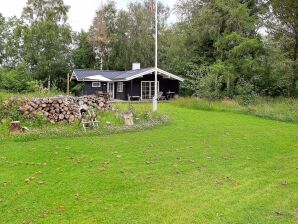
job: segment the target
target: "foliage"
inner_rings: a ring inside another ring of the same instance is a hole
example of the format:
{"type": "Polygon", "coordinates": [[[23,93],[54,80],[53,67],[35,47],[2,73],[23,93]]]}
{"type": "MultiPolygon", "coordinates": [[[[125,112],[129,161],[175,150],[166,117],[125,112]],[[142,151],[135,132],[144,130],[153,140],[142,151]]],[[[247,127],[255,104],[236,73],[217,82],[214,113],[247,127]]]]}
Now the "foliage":
{"type": "Polygon", "coordinates": [[[242,79],[240,79],[237,84],[237,87],[236,92],[240,100],[239,99],[240,104],[247,105],[249,105],[255,102],[255,99],[256,95],[254,90],[254,86],[250,83],[242,79]]]}
{"type": "Polygon", "coordinates": [[[270,33],[274,39],[278,40],[283,51],[287,56],[288,59],[292,60],[293,64],[292,64],[294,71],[293,75],[289,76],[291,77],[290,82],[292,83],[288,86],[289,94],[290,96],[294,96],[297,90],[298,74],[297,75],[298,65],[297,61],[298,51],[298,2],[294,0],[273,0],[270,5],[272,10],[270,12],[268,17],[269,17],[267,24],[269,28],[270,33]]]}
{"type": "Polygon", "coordinates": [[[30,91],[30,82],[31,78],[29,73],[25,66],[23,65],[18,65],[15,69],[9,70],[3,69],[5,70],[0,70],[0,89],[9,91],[14,92],[23,92],[30,91]]]}
{"type": "MultiPolygon", "coordinates": [[[[259,75],[261,68],[261,64],[258,60],[258,56],[262,53],[263,49],[261,39],[256,31],[258,22],[258,10],[253,11],[251,8],[255,7],[258,3],[245,4],[237,0],[225,1],[221,0],[211,1],[182,1],[178,1],[177,10],[182,16],[180,27],[187,33],[189,33],[185,41],[185,48],[188,49],[188,59],[194,64],[199,67],[206,66],[213,72],[206,77],[205,86],[208,82],[208,78],[213,76],[222,78],[221,96],[233,97],[236,93],[236,86],[238,78],[244,78],[246,82],[251,80],[253,73],[259,75]]],[[[215,87],[209,86],[211,90],[215,87]]],[[[210,86],[215,83],[210,82],[210,86]]]]}
{"type": "Polygon", "coordinates": [[[2,67],[9,68],[14,68],[19,65],[22,61],[23,51],[22,47],[23,29],[23,22],[22,20],[15,17],[7,18],[7,19],[1,16],[1,13],[0,16],[0,41],[1,39],[0,48],[0,65],[2,65],[2,67]]]}
{"type": "Polygon", "coordinates": [[[225,99],[221,100],[211,101],[201,98],[181,98],[174,101],[173,100],[173,104],[178,106],[201,110],[231,112],[241,113],[248,114],[270,119],[288,122],[298,123],[298,116],[297,112],[298,108],[298,99],[278,98],[272,98],[254,97],[254,103],[245,105],[241,98],[237,100],[225,99]]]}
{"type": "MultiPolygon", "coordinates": [[[[153,24],[153,20],[150,14],[149,5],[149,1],[137,2],[130,2],[128,5],[128,10],[117,10],[115,1],[107,1],[97,12],[90,30],[90,36],[91,42],[94,47],[98,60],[103,60],[103,69],[108,70],[130,70],[132,62],[139,62],[144,67],[151,67],[154,63],[153,57],[154,51],[153,24]]],[[[169,15],[169,8],[160,3],[158,6],[159,29],[162,34],[166,28],[166,22],[169,15]]],[[[98,64],[97,67],[101,67],[98,64]]]]}
{"type": "Polygon", "coordinates": [[[92,46],[89,41],[89,34],[86,32],[82,31],[79,33],[75,33],[73,37],[74,45],[75,43],[75,48],[72,53],[72,58],[74,65],[75,69],[84,69],[93,68],[95,65],[96,60],[95,59],[95,54],[93,50],[92,46]]]}
{"type": "Polygon", "coordinates": [[[76,93],[74,94],[78,96],[79,94],[80,96],[84,88],[85,84],[86,83],[82,82],[77,84],[72,88],[72,92],[76,93]]]}
{"type": "Polygon", "coordinates": [[[68,6],[64,5],[63,0],[28,0],[25,8],[24,8],[22,17],[26,25],[24,28],[24,53],[25,51],[24,59],[28,65],[32,70],[34,76],[37,80],[48,81],[48,89],[50,86],[52,79],[58,82],[60,88],[65,85],[64,78],[70,67],[70,45],[72,41],[71,36],[71,31],[69,26],[66,22],[68,9],[68,6]]]}

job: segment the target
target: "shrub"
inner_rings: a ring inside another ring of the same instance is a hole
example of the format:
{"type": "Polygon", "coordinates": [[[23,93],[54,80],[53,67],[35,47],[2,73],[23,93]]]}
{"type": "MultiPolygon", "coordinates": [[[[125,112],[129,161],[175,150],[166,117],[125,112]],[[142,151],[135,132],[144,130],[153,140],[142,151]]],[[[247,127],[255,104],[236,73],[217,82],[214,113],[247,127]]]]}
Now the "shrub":
{"type": "Polygon", "coordinates": [[[26,92],[28,88],[28,87],[27,83],[30,81],[30,77],[29,73],[25,67],[24,65],[18,65],[15,69],[9,70],[1,70],[0,73],[0,89],[1,89],[13,92],[26,92]]]}
{"type": "Polygon", "coordinates": [[[242,79],[241,79],[236,87],[236,92],[238,96],[239,103],[246,106],[247,105],[254,103],[256,99],[256,94],[254,90],[254,86],[250,83],[242,79]]]}
{"type": "Polygon", "coordinates": [[[221,90],[223,77],[222,76],[218,76],[217,74],[210,73],[200,78],[199,89],[199,96],[207,99],[210,100],[220,99],[222,96],[222,92],[221,90]]]}
{"type": "Polygon", "coordinates": [[[193,96],[197,96],[209,99],[210,100],[217,99],[221,98],[222,94],[221,90],[222,86],[223,77],[211,71],[209,67],[205,66],[200,66],[202,67],[195,67],[187,73],[185,83],[184,81],[183,87],[191,91],[193,96]]]}
{"type": "Polygon", "coordinates": [[[82,92],[85,85],[84,83],[81,83],[77,84],[74,88],[73,86],[72,90],[75,94],[77,97],[77,95],[81,95],[82,92]]]}
{"type": "Polygon", "coordinates": [[[33,80],[31,81],[29,81],[25,84],[27,84],[27,90],[28,92],[32,92],[36,93],[40,95],[44,95],[46,91],[45,90],[41,81],[33,80]]]}

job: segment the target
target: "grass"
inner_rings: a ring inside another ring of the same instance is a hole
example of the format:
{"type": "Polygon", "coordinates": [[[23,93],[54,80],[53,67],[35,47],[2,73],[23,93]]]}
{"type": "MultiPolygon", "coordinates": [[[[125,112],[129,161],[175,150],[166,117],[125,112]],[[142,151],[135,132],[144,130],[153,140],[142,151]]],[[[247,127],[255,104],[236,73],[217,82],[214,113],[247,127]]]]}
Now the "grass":
{"type": "Polygon", "coordinates": [[[37,93],[34,92],[30,93],[12,93],[5,91],[1,91],[0,89],[0,102],[8,99],[12,97],[29,97],[27,98],[33,97],[37,97],[35,96],[42,97],[53,97],[59,95],[65,95],[65,93],[58,91],[54,91],[37,93]]]}
{"type": "Polygon", "coordinates": [[[17,108],[12,108],[10,116],[21,122],[21,126],[29,129],[30,130],[20,135],[12,135],[9,133],[9,129],[11,118],[5,119],[2,120],[2,125],[0,122],[0,142],[6,142],[15,141],[20,142],[36,140],[45,138],[50,139],[65,137],[74,137],[91,136],[106,135],[115,133],[137,131],[148,129],[171,122],[170,121],[168,116],[160,113],[152,113],[148,105],[141,105],[135,108],[134,105],[120,104],[114,106],[114,111],[105,112],[101,111],[96,111],[99,124],[99,128],[93,129],[89,129],[88,132],[84,132],[82,126],[78,121],[70,124],[65,122],[53,124],[50,123],[41,116],[29,119],[23,116],[19,113],[17,108]],[[121,114],[128,111],[132,111],[134,115],[134,126],[131,127],[125,126],[124,118],[121,114]]]}
{"type": "MultiPolygon", "coordinates": [[[[237,113],[195,110],[171,104],[160,104],[161,112],[170,115],[173,121],[167,125],[143,131],[114,134],[110,135],[70,138],[44,139],[26,142],[7,142],[0,144],[0,223],[152,223],[298,223],[297,165],[298,143],[298,125],[260,118],[237,113]]],[[[142,107],[142,111],[152,105],[134,105],[135,108],[142,107]]]]}
{"type": "Polygon", "coordinates": [[[240,105],[237,101],[231,100],[212,101],[210,102],[204,99],[194,98],[183,98],[175,100],[174,104],[179,106],[203,110],[214,111],[235,112],[240,113],[249,114],[261,117],[275,120],[298,123],[298,99],[280,98],[275,99],[271,98],[265,98],[259,97],[254,104],[247,106],[240,105]]]}

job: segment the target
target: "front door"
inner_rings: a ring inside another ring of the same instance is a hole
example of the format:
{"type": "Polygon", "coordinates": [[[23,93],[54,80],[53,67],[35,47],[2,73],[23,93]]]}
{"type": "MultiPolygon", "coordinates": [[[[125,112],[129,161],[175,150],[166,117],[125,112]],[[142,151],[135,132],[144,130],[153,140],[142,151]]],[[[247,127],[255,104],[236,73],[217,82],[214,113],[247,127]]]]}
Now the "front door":
{"type": "MultiPolygon", "coordinates": [[[[155,94],[155,81],[142,81],[141,86],[141,96],[142,100],[149,100],[153,99],[153,98],[155,94]]],[[[159,82],[157,82],[157,89],[159,93],[159,82]]]]}
{"type": "Polygon", "coordinates": [[[108,83],[108,92],[112,98],[113,100],[114,98],[114,83],[108,83]]]}

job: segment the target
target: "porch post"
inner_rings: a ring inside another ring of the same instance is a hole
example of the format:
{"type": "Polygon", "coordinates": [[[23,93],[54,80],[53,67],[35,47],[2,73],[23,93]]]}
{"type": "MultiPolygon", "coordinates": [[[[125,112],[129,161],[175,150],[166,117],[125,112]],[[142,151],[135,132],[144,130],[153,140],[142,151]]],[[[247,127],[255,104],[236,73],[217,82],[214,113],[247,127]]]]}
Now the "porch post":
{"type": "Polygon", "coordinates": [[[130,91],[130,97],[133,96],[133,80],[131,80],[130,86],[131,84],[130,88],[131,86],[130,91]]]}

